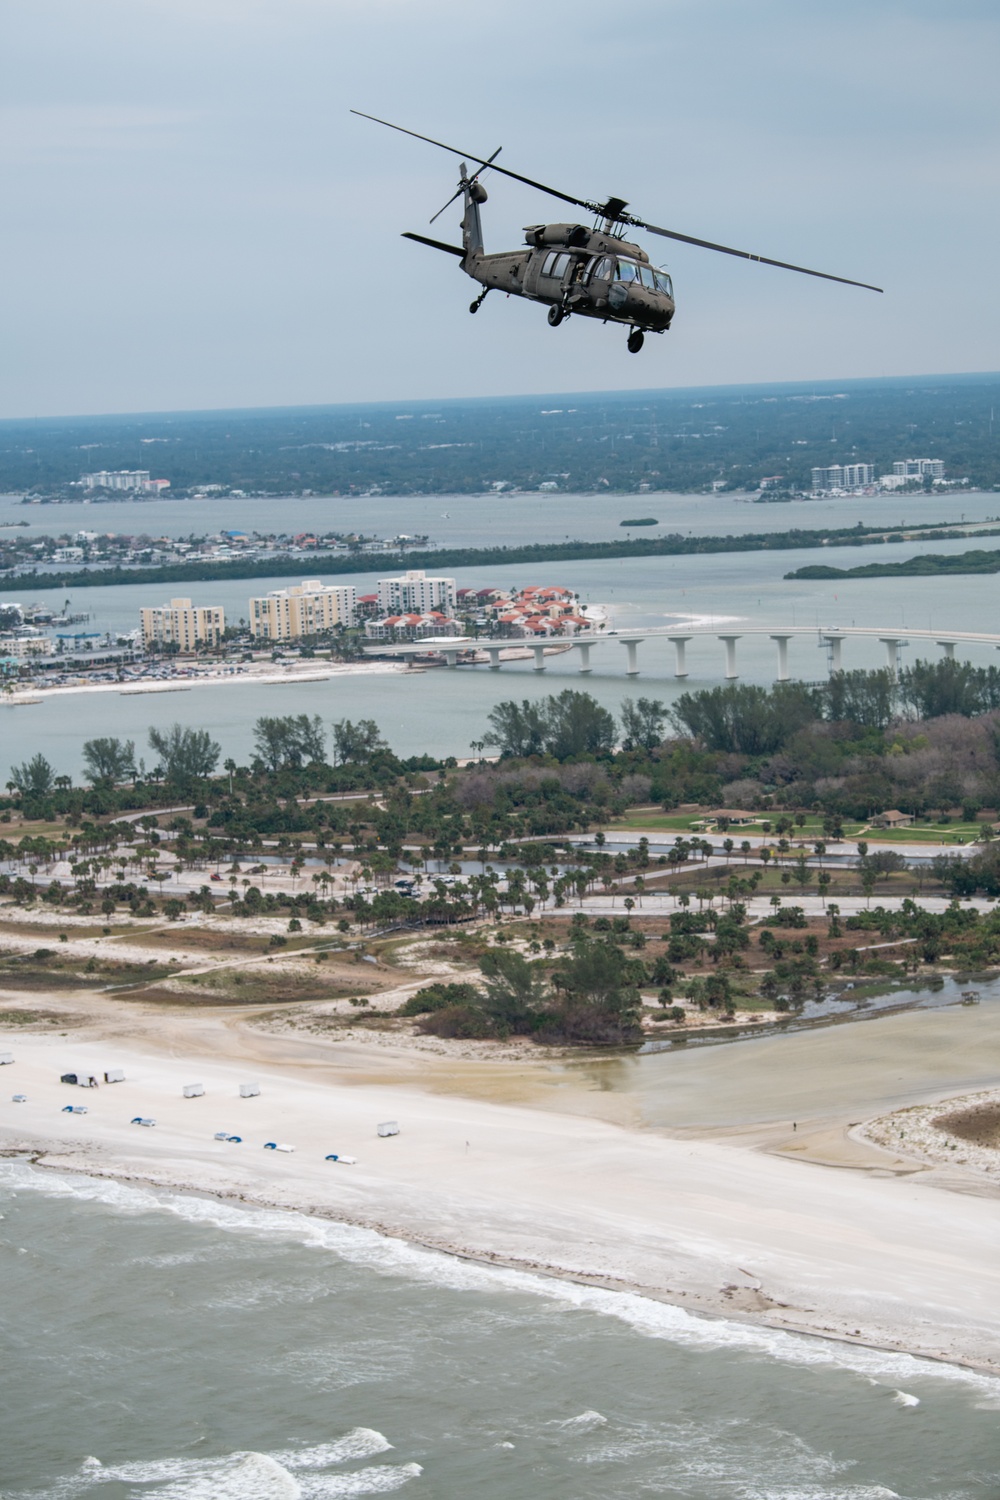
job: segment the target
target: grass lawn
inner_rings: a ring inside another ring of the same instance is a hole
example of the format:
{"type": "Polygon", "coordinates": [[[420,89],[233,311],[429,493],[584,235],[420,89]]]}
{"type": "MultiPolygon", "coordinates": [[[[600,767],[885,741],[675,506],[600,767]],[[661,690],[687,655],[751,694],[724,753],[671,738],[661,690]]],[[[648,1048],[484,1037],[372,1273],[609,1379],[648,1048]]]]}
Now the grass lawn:
{"type": "MultiPolygon", "coordinates": [[[[874,828],[870,823],[843,821],[843,841],[852,841],[860,837],[870,842],[905,845],[916,844],[964,845],[976,841],[984,825],[978,822],[924,823],[894,830],[874,828]]],[[[708,812],[667,813],[655,808],[635,807],[606,825],[606,832],[666,832],[681,836],[716,833],[696,826],[702,823],[708,812]]],[[[765,840],[773,844],[777,841],[775,826],[778,820],[789,815],[779,810],[771,810],[749,825],[730,827],[726,833],[738,848],[743,839],[756,845],[765,840]],[[770,832],[765,832],[763,822],[770,823],[770,832]]],[[[823,832],[822,819],[810,814],[801,827],[796,825],[785,837],[794,843],[824,841],[832,851],[840,845],[823,832]]]]}

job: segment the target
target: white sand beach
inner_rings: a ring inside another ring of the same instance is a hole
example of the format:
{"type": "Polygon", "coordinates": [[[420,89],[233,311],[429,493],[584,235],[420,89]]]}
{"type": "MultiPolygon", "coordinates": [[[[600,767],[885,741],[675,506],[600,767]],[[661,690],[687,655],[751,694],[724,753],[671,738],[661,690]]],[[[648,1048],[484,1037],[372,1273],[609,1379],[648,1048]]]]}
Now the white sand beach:
{"type": "Polygon", "coordinates": [[[171,693],[206,687],[215,688],[227,685],[269,685],[316,682],[344,676],[396,674],[422,670],[401,662],[365,660],[350,663],[313,661],[282,665],[271,663],[254,663],[236,670],[219,667],[192,670],[191,675],[179,674],[163,678],[128,677],[120,681],[93,681],[84,676],[75,681],[48,687],[43,681],[28,688],[7,692],[0,700],[0,706],[26,706],[52,698],[83,693],[92,694],[116,694],[126,696],[171,693]]]}
{"type": "MultiPolygon", "coordinates": [[[[471,1063],[442,1064],[434,1059],[257,1030],[220,1012],[153,1017],[123,1010],[113,1025],[103,1005],[63,1034],[6,1032],[0,1040],[16,1060],[0,1070],[0,1149],[26,1152],[45,1165],[329,1216],[452,1253],[643,1293],[687,1308],[1000,1370],[1000,1260],[996,1255],[999,1188],[984,1176],[942,1171],[850,1135],[850,1120],[824,1118],[793,1135],[790,1121],[724,1132],[639,1128],[626,1108],[619,1123],[584,1113],[572,1089],[545,1099],[545,1108],[508,1101],[518,1090],[500,1088],[487,1067],[478,1098],[471,1063]],[[59,1083],[65,1070],[124,1068],[127,1081],[86,1090],[59,1083]],[[383,1120],[399,1120],[400,1135],[379,1139],[375,1128],[383,1120]],[[258,1081],[260,1097],[240,1099],[239,1084],[258,1081]],[[185,1100],[182,1088],[204,1083],[205,1096],[185,1100]],[[355,1166],[325,1160],[329,1152],[355,1156],[355,1166]],[[264,1149],[268,1141],[295,1146],[290,1155],[264,1149]],[[240,1144],[213,1140],[223,1130],[242,1137],[240,1144]],[[156,1119],[152,1129],[130,1123],[136,1115],[156,1119]],[[62,1112],[68,1104],[87,1106],[85,1115],[62,1112]]],[[[533,1089],[557,1083],[557,1069],[535,1063],[533,1089]]]]}

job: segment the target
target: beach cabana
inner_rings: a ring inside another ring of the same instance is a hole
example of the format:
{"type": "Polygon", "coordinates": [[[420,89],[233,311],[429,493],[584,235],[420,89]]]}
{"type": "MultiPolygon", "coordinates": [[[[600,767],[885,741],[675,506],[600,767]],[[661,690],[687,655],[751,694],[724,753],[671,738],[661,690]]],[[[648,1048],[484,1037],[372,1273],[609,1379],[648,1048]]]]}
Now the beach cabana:
{"type": "Polygon", "coordinates": [[[204,1096],[205,1092],[205,1088],[203,1084],[199,1083],[184,1085],[182,1092],[184,1098],[194,1098],[204,1096]]]}
{"type": "Polygon", "coordinates": [[[0,1052],[0,1066],[5,1065],[9,1065],[14,1063],[14,1054],[9,1051],[0,1052]]]}
{"type": "Polygon", "coordinates": [[[377,1136],[384,1137],[394,1136],[400,1133],[400,1128],[398,1122],[394,1121],[388,1121],[377,1124],[377,1136]]]}
{"type": "Polygon", "coordinates": [[[251,1082],[246,1083],[241,1083],[239,1087],[239,1096],[242,1098],[250,1098],[259,1096],[261,1091],[259,1084],[251,1082]]]}

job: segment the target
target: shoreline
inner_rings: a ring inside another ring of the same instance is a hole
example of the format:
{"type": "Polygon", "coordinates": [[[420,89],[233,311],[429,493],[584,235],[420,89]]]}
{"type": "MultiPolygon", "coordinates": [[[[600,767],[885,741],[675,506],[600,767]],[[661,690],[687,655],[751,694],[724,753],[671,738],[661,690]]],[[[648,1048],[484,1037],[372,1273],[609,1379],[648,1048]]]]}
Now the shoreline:
{"type": "Polygon", "coordinates": [[[2,696],[0,706],[29,706],[49,699],[72,694],[116,694],[122,696],[152,695],[204,687],[216,688],[223,685],[261,686],[324,681],[337,677],[360,675],[397,675],[420,670],[401,663],[373,661],[369,662],[331,664],[327,667],[313,667],[301,671],[249,670],[238,674],[221,672],[189,677],[161,679],[131,679],[113,682],[81,682],[49,687],[44,685],[2,696]]]}
{"type": "Polygon", "coordinates": [[[783,1122],[728,1132],[654,1130],[574,1113],[507,1103],[422,1086],[419,1061],[400,1083],[398,1061],[337,1054],[337,1048],[243,1031],[208,1016],[181,1051],[176,1025],[156,1043],[132,1030],[127,1046],[93,1038],[93,1026],[65,1036],[9,1036],[16,1064],[2,1079],[28,1093],[27,1105],[2,1104],[2,1155],[29,1158],[39,1170],[65,1171],[349,1224],[459,1259],[640,1297],[702,1316],[959,1365],[989,1375],[1000,1375],[997,1317],[981,1310],[1000,1307],[1000,1268],[995,1268],[995,1204],[948,1175],[858,1140],[845,1121],[813,1121],[795,1143],[780,1140],[783,1122]],[[127,1082],[85,1092],[58,1083],[59,1073],[69,1065],[124,1065],[127,1082]],[[825,1130],[849,1138],[842,1160],[793,1157],[825,1130]],[[258,1078],[264,1098],[239,1101],[236,1082],[258,1078]],[[377,1141],[375,1122],[399,1117],[402,1135],[377,1141]],[[260,1151],[264,1136],[296,1145],[295,1156],[260,1151]],[[149,1110],[159,1123],[153,1132],[126,1123],[136,1110],[149,1110]],[[182,1100],[181,1084],[203,1077],[207,1097],[182,1100]],[[212,1139],[222,1125],[244,1132],[240,1148],[212,1139]],[[357,1166],[326,1162],[329,1149],[356,1155],[357,1166]],[[87,1103],[88,1115],[58,1114],[69,1103],[87,1103]]]}
{"type": "Polygon", "coordinates": [[[117,1169],[106,1170],[46,1159],[47,1151],[0,1147],[0,1161],[21,1162],[44,1174],[65,1174],[94,1181],[112,1181],[123,1186],[145,1188],[157,1195],[165,1193],[252,1211],[277,1211],[371,1232],[383,1238],[482,1269],[506,1271],[555,1283],[606,1292],[616,1296],[633,1297],[679,1310],[698,1322],[737,1325],[760,1329],[820,1343],[831,1343],[959,1370],[990,1379],[1000,1379],[1000,1364],[902,1347],[892,1343],[875,1342],[843,1330],[823,1329],[790,1320],[777,1321],[747,1311],[701,1308],[694,1310],[665,1292],[628,1283],[621,1278],[555,1266],[550,1263],[511,1258],[490,1252],[475,1252],[411,1233],[403,1237],[383,1225],[317,1208],[293,1208],[262,1198],[256,1199],[235,1191],[194,1185],[166,1185],[151,1176],[117,1169]]]}

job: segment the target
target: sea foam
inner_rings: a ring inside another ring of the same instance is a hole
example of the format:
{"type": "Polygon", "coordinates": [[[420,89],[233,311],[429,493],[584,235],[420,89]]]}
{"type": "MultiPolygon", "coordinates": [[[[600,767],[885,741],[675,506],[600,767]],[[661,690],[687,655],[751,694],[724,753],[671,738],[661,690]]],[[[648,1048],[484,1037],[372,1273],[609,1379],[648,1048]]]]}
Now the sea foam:
{"type": "Polygon", "coordinates": [[[991,1405],[1000,1399],[1000,1379],[948,1363],[718,1318],[701,1317],[676,1306],[633,1293],[617,1292],[514,1269],[483,1265],[410,1244],[366,1229],[291,1211],[232,1206],[219,1200],[143,1189],[108,1179],[63,1176],[16,1162],[0,1162],[0,1190],[25,1191],[100,1203],[126,1215],[169,1213],[188,1223],[324,1251],[381,1274],[401,1276],[458,1291],[496,1292],[506,1290],[555,1302],[567,1308],[617,1319],[643,1337],[662,1338],[693,1349],[743,1351],[792,1365],[837,1368],[899,1387],[921,1379],[943,1380],[964,1385],[991,1405]]]}

